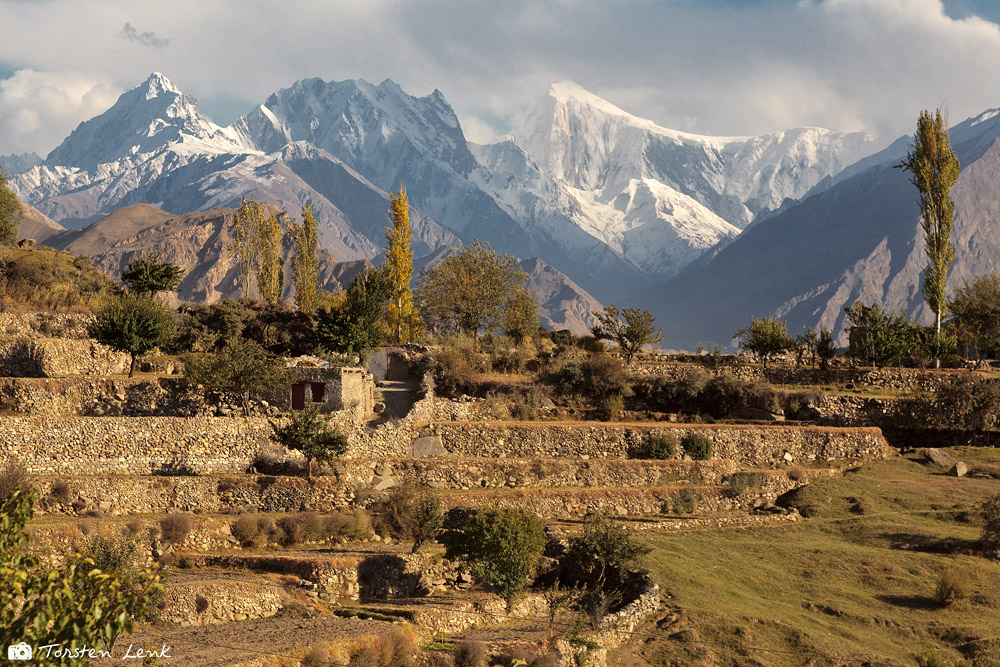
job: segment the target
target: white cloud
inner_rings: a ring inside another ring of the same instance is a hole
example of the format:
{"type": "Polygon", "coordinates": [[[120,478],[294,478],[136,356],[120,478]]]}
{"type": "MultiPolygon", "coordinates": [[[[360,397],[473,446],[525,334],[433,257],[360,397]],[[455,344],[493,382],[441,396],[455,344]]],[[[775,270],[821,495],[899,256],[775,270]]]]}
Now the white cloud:
{"type": "Polygon", "coordinates": [[[467,0],[373,1],[286,0],[279,11],[263,0],[176,0],[168,5],[117,0],[22,2],[0,0],[4,29],[0,60],[38,80],[65,94],[50,96],[46,105],[4,92],[0,97],[0,153],[28,148],[47,152],[72,126],[97,112],[109,96],[96,94],[85,104],[77,89],[123,90],[138,84],[153,70],[164,72],[182,89],[228,110],[249,109],[273,91],[303,77],[393,79],[411,94],[424,95],[438,87],[452,103],[471,138],[480,141],[503,132],[557,80],[571,79],[629,111],[677,129],[719,134],[752,134],[808,124],[846,130],[865,129],[888,136],[909,132],[919,110],[947,102],[955,122],[1000,104],[1000,81],[993,70],[1000,59],[1000,26],[980,18],[951,19],[940,0],[802,0],[796,3],[584,2],[539,3],[528,0],[471,4],[467,0]],[[119,36],[126,21],[152,35],[170,35],[169,47],[155,49],[119,36]],[[89,73],[74,81],[71,69],[89,73]]]}
{"type": "Polygon", "coordinates": [[[121,91],[99,77],[71,71],[55,72],[41,72],[29,69],[20,69],[8,78],[0,81],[0,133],[4,138],[1,153],[14,153],[38,151],[43,155],[53,148],[83,120],[103,112],[116,100],[121,91]]]}

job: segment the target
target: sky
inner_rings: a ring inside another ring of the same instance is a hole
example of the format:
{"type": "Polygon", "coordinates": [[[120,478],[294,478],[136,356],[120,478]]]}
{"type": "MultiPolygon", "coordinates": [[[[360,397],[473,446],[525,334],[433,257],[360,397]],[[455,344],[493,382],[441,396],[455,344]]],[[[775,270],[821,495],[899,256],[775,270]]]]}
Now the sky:
{"type": "Polygon", "coordinates": [[[481,143],[510,132],[556,81],[571,80],[630,112],[670,128],[705,134],[750,135],[810,125],[845,131],[863,130],[887,139],[910,133],[920,110],[946,105],[953,123],[1000,105],[1000,3],[995,0],[523,0],[350,0],[170,0],[0,0],[0,154],[34,151],[44,156],[81,122],[106,110],[124,92],[158,70],[199,100],[203,112],[220,125],[227,124],[300,78],[393,80],[418,97],[439,89],[454,107],[469,139],[481,143]]]}

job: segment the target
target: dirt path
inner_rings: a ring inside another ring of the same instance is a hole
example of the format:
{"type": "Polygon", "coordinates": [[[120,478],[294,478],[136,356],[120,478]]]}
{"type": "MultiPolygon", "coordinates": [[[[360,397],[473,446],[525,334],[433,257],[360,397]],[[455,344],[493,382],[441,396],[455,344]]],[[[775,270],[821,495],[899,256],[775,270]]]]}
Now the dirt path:
{"type": "Polygon", "coordinates": [[[419,382],[415,380],[406,380],[404,381],[380,381],[379,386],[382,397],[382,402],[387,406],[385,410],[374,423],[383,423],[392,419],[401,419],[409,413],[417,399],[419,391],[419,382]]]}
{"type": "MultiPolygon", "coordinates": [[[[95,660],[93,664],[99,667],[122,665],[126,650],[132,645],[131,655],[135,655],[137,649],[148,648],[160,650],[167,645],[170,659],[163,658],[157,663],[166,667],[219,667],[250,658],[266,656],[300,657],[312,646],[332,640],[381,634],[387,631],[393,625],[382,621],[335,617],[307,618],[277,618],[273,617],[243,622],[192,627],[146,628],[119,639],[112,658],[95,660]]],[[[126,663],[141,665],[142,660],[127,660],[126,663]]]]}

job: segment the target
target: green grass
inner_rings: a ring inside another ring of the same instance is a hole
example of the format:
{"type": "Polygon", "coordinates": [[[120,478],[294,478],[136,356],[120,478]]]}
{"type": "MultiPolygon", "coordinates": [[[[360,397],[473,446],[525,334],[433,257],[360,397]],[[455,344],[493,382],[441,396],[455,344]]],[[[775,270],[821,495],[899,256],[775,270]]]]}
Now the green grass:
{"type": "MultiPolygon", "coordinates": [[[[1000,665],[1000,563],[973,552],[979,533],[974,506],[988,495],[1000,492],[1000,481],[950,478],[910,457],[871,464],[841,478],[822,479],[791,494],[788,500],[811,517],[800,523],[750,529],[705,530],[687,534],[654,534],[646,538],[654,549],[646,562],[671,604],[678,606],[689,619],[691,638],[712,644],[674,641],[650,622],[641,629],[654,635],[650,642],[634,641],[611,663],[626,665],[683,665],[698,661],[723,665],[831,665],[843,663],[820,658],[808,663],[808,653],[904,665],[918,665],[917,657],[933,656],[941,664],[1000,665]],[[950,608],[938,608],[933,597],[940,573],[951,567],[966,571],[974,584],[971,598],[950,608]],[[749,646],[788,653],[754,651],[749,646]]],[[[954,449],[953,454],[967,462],[994,465],[1000,462],[1000,450],[954,449]]]]}

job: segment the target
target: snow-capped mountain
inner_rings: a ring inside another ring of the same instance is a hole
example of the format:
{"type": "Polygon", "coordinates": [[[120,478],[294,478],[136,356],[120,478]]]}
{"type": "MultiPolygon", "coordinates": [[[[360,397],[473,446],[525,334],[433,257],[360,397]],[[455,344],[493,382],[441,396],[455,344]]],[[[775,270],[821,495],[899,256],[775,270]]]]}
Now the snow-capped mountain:
{"type": "Polygon", "coordinates": [[[554,83],[548,94],[513,134],[512,141],[521,148],[543,177],[522,182],[522,188],[540,196],[592,237],[600,240],[651,276],[670,277],[709,247],[734,238],[759,215],[778,208],[784,200],[800,198],[817,183],[874,150],[873,139],[862,133],[844,134],[816,128],[804,128],[753,137],[709,137],[671,130],[630,114],[571,82],[554,83]],[[559,196],[546,194],[557,189],[559,196]]]}
{"type": "MultiPolygon", "coordinates": [[[[846,341],[844,308],[859,300],[866,304],[876,303],[891,311],[901,310],[925,324],[933,321],[922,294],[923,275],[927,266],[917,193],[905,172],[895,168],[912,144],[912,137],[904,136],[881,152],[857,164],[850,174],[747,230],[712,259],[689,269],[665,284],[636,295],[632,301],[650,308],[662,323],[669,346],[691,349],[698,345],[715,342],[730,343],[732,334],[755,316],[770,314],[783,318],[794,336],[813,326],[828,326],[843,345],[846,341]]],[[[1000,202],[996,185],[1000,169],[1000,114],[994,109],[955,125],[949,132],[951,144],[961,164],[961,172],[951,192],[956,208],[951,240],[957,252],[948,277],[949,294],[965,280],[1000,270],[1000,230],[996,223],[1000,202]]]]}
{"type": "Polygon", "coordinates": [[[442,247],[480,239],[519,257],[537,256],[603,301],[615,299],[640,285],[673,275],[707,249],[735,238],[754,217],[805,191],[871,146],[867,137],[811,129],[747,138],[710,138],[676,132],[631,115],[570,83],[557,84],[513,138],[484,147],[467,143],[456,114],[438,90],[424,97],[412,97],[393,82],[303,80],[276,92],[229,127],[219,127],[200,113],[196,100],[156,72],[147,81],[122,95],[108,111],[82,124],[43,161],[19,174],[11,181],[23,199],[66,227],[81,227],[127,204],[150,203],[174,214],[236,206],[246,194],[295,214],[304,204],[311,204],[320,222],[320,239],[338,260],[376,260],[384,243],[389,191],[405,183],[410,198],[415,255],[429,255],[442,247]]]}

